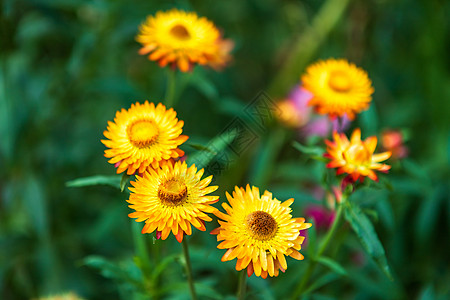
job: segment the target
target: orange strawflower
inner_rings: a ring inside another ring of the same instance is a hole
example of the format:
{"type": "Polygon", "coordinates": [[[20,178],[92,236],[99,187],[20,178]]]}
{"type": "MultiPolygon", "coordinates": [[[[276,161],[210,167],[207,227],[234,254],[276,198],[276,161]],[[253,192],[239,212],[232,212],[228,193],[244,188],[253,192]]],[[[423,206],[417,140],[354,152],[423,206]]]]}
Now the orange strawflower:
{"type": "Polygon", "coordinates": [[[136,176],[136,181],[131,181],[132,187],[130,189],[129,207],[136,211],[129,214],[129,218],[137,218],[136,222],[140,222],[145,221],[145,225],[142,230],[142,233],[149,233],[157,231],[157,238],[161,237],[164,241],[171,232],[179,242],[182,242],[184,234],[191,235],[192,233],[191,225],[202,231],[206,231],[204,222],[213,220],[206,214],[215,212],[217,210],[210,205],[217,202],[219,198],[218,196],[206,196],[218,189],[218,186],[210,186],[213,175],[201,180],[204,170],[202,169],[198,171],[194,164],[188,168],[185,162],[178,161],[173,165],[169,163],[157,170],[150,169],[141,176],[136,176]]]}
{"type": "Polygon", "coordinates": [[[246,268],[248,276],[254,274],[263,278],[278,276],[280,269],[283,273],[287,268],[286,256],[290,256],[298,260],[303,260],[303,256],[299,251],[305,238],[300,235],[300,231],[311,227],[311,223],[305,223],[305,218],[292,218],[290,205],[294,202],[294,198],[282,202],[272,197],[272,193],[266,191],[260,196],[259,188],[247,185],[245,189],[236,186],[232,196],[226,193],[229,204],[221,203],[226,212],[225,214],[217,210],[214,214],[218,217],[220,226],[210,233],[217,234],[217,240],[222,241],[217,247],[221,249],[227,249],[221,261],[229,261],[237,258],[236,270],[240,271],[246,268]]]}
{"type": "Polygon", "coordinates": [[[107,140],[100,140],[104,145],[110,149],[105,150],[105,157],[110,158],[109,163],[116,165],[118,174],[127,170],[127,174],[131,175],[137,171],[142,174],[148,167],[154,168],[167,163],[169,160],[184,156],[184,152],[177,147],[189,138],[185,135],[181,135],[184,122],[180,121],[176,118],[176,113],[172,108],[166,111],[166,107],[160,103],[155,108],[155,104],[145,101],[144,104],[137,103],[131,105],[131,108],[127,110],[123,109],[117,112],[113,122],[108,121],[108,126],[104,134],[107,140]]]}
{"type": "Polygon", "coordinates": [[[223,67],[230,59],[229,53],[233,47],[232,41],[222,39],[218,29],[212,22],[203,17],[198,17],[196,13],[173,9],[166,12],[157,12],[155,16],[149,16],[146,20],[140,27],[136,40],[144,46],[139,50],[139,54],[144,55],[149,54],[149,59],[158,62],[162,68],[168,64],[179,68],[182,72],[186,72],[192,69],[193,65],[197,64],[204,65],[209,65],[217,69],[223,67]]]}
{"type": "Polygon", "coordinates": [[[325,141],[327,145],[327,152],[324,156],[332,160],[325,166],[328,168],[337,168],[336,175],[347,173],[353,182],[357,181],[359,178],[362,182],[366,176],[375,181],[379,180],[375,171],[387,172],[391,167],[385,164],[379,163],[387,159],[391,156],[391,151],[375,154],[374,153],[377,143],[377,138],[374,136],[369,137],[363,141],[361,139],[361,130],[358,128],[353,131],[350,141],[345,135],[346,134],[334,132],[333,136],[334,140],[333,142],[326,140],[325,141]]]}
{"type": "Polygon", "coordinates": [[[372,99],[371,95],[374,91],[367,73],[362,69],[344,59],[330,59],[317,62],[308,67],[305,73],[301,78],[304,88],[311,92],[313,96],[309,103],[320,114],[328,114],[331,118],[347,116],[350,120],[354,119],[356,114],[368,108],[372,99]]]}

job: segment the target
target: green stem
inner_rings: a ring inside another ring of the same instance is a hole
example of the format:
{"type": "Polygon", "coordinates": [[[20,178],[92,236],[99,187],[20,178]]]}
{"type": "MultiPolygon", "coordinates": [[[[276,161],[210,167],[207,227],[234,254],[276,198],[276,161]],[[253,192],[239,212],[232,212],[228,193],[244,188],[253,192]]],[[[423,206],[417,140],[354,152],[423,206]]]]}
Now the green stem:
{"type": "Polygon", "coordinates": [[[239,273],[239,281],[237,298],[238,300],[242,300],[245,299],[246,289],[246,269],[245,269],[239,273]]]}
{"type": "Polygon", "coordinates": [[[167,108],[171,108],[175,105],[176,99],[175,95],[176,89],[176,71],[171,69],[168,69],[167,75],[167,86],[165,98],[165,103],[167,108]]]}
{"type": "Polygon", "coordinates": [[[152,268],[150,258],[148,254],[148,251],[146,241],[146,237],[145,235],[141,233],[142,225],[138,223],[133,220],[131,220],[133,240],[136,253],[140,260],[141,266],[145,274],[149,274],[152,268]]]}
{"type": "Polygon", "coordinates": [[[321,7],[319,11],[315,16],[310,27],[303,33],[293,45],[293,49],[275,78],[269,88],[269,94],[272,96],[277,96],[285,94],[291,87],[297,83],[299,74],[324,42],[329,34],[342,17],[348,5],[351,0],[327,0],[321,7]]]}
{"type": "MultiPolygon", "coordinates": [[[[322,241],[315,257],[320,257],[325,251],[329,243],[334,236],[336,232],[343,214],[343,208],[345,199],[343,194],[342,201],[338,207],[337,213],[331,228],[325,237],[322,241]]],[[[291,298],[292,299],[297,299],[304,291],[304,289],[308,282],[313,272],[317,262],[314,258],[309,264],[307,269],[300,283],[297,287],[291,298]]]]}
{"type": "Polygon", "coordinates": [[[341,217],[342,219],[343,212],[343,208],[344,204],[342,203],[340,204],[339,204],[335,219],[330,230],[325,238],[322,242],[320,248],[318,249],[317,256],[321,256],[323,254],[327,247],[330,241],[334,235],[338,227],[341,217]]]}
{"type": "Polygon", "coordinates": [[[183,249],[183,253],[185,258],[186,268],[187,277],[189,285],[192,300],[196,300],[197,298],[195,290],[193,278],[192,274],[192,270],[190,260],[189,251],[186,237],[184,237],[182,243],[183,249]]]}

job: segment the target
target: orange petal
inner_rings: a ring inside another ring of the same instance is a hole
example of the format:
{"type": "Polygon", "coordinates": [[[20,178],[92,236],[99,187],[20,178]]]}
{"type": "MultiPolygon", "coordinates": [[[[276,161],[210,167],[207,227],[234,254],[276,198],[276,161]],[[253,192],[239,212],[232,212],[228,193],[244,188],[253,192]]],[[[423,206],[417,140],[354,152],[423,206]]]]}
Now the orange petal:
{"type": "Polygon", "coordinates": [[[375,162],[380,162],[386,160],[391,157],[392,153],[391,151],[387,151],[387,152],[380,153],[372,155],[372,161],[375,162]]]}
{"type": "Polygon", "coordinates": [[[361,141],[361,132],[360,128],[356,128],[353,132],[351,136],[351,141],[352,145],[353,143],[357,143],[361,141]]]}

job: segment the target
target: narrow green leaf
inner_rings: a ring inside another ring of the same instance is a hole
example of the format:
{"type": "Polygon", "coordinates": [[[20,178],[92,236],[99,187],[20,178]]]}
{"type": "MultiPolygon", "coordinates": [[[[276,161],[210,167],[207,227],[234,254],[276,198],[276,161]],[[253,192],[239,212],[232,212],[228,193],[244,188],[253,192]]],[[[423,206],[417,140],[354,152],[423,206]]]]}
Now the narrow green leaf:
{"type": "Polygon", "coordinates": [[[217,155],[217,153],[211,149],[206,146],[200,144],[194,143],[185,143],[186,145],[191,147],[197,150],[202,151],[207,151],[215,155],[217,155]]]}
{"type": "Polygon", "coordinates": [[[347,271],[337,262],[327,257],[321,256],[315,259],[315,260],[325,266],[329,268],[336,273],[341,275],[346,276],[348,275],[347,271]]]}
{"type": "Polygon", "coordinates": [[[214,84],[208,77],[208,76],[199,70],[199,71],[196,70],[190,81],[190,85],[193,87],[204,96],[208,99],[212,100],[216,100],[218,98],[219,94],[214,84]]]}
{"type": "Polygon", "coordinates": [[[372,224],[367,216],[361,211],[359,207],[353,205],[347,200],[345,208],[345,216],[346,220],[350,223],[354,231],[359,239],[365,250],[374,260],[386,276],[391,280],[393,280],[393,278],[388,265],[384,249],[376,233],[372,224]]]}
{"type": "Polygon", "coordinates": [[[324,150],[320,147],[310,147],[303,145],[296,141],[295,140],[292,144],[293,147],[302,153],[310,155],[316,158],[320,156],[322,160],[322,154],[323,156],[324,150]]]}
{"type": "Polygon", "coordinates": [[[123,192],[125,188],[125,187],[127,184],[130,177],[130,175],[128,175],[125,173],[124,172],[121,178],[120,184],[120,188],[121,192],[123,192]]]}
{"type": "Polygon", "coordinates": [[[422,290],[418,299],[421,300],[432,300],[436,299],[436,294],[432,282],[422,289],[422,290]]]}
{"type": "Polygon", "coordinates": [[[118,188],[120,188],[121,178],[121,176],[117,175],[109,176],[97,175],[95,176],[87,177],[75,179],[70,181],[66,182],[66,186],[69,187],[80,187],[98,185],[107,185],[112,186],[118,188]]]}
{"type": "Polygon", "coordinates": [[[141,293],[145,291],[145,288],[143,284],[143,274],[135,264],[131,261],[124,261],[117,263],[100,256],[93,255],[85,258],[81,261],[81,264],[87,266],[94,268],[100,271],[100,274],[106,278],[116,281],[123,289],[127,284],[133,289],[126,289],[130,292],[137,293],[141,293]]]}
{"type": "Polygon", "coordinates": [[[325,157],[317,155],[314,155],[310,157],[312,158],[312,159],[323,162],[328,162],[328,158],[327,160],[325,157]]]}
{"type": "Polygon", "coordinates": [[[199,151],[188,157],[187,161],[189,165],[194,164],[199,168],[203,168],[207,166],[216,156],[218,154],[226,148],[236,137],[238,133],[236,130],[232,130],[214,138],[207,146],[205,146],[208,150],[199,151]]]}
{"type": "Polygon", "coordinates": [[[379,219],[378,212],[376,210],[372,209],[370,209],[366,208],[362,210],[364,214],[370,218],[373,222],[378,223],[379,219]]]}

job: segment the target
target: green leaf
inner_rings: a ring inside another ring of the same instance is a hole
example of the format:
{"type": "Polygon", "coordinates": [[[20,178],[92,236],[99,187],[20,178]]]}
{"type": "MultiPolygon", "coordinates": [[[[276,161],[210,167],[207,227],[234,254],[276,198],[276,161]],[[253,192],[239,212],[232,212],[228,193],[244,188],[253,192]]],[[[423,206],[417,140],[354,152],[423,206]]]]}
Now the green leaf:
{"type": "Polygon", "coordinates": [[[121,178],[120,184],[120,188],[121,192],[123,192],[127,184],[130,177],[130,175],[128,175],[125,173],[124,172],[121,178]]]}
{"type": "Polygon", "coordinates": [[[82,260],[82,264],[88,266],[98,269],[103,276],[110,279],[115,279],[121,281],[126,281],[132,284],[139,286],[141,283],[142,275],[134,264],[132,268],[125,266],[127,265],[121,266],[114,262],[112,262],[100,256],[91,255],[82,260]]]}
{"type": "Polygon", "coordinates": [[[194,143],[185,143],[186,145],[191,147],[197,150],[202,151],[207,151],[215,155],[217,154],[216,152],[206,146],[200,144],[194,143]]]}
{"type": "Polygon", "coordinates": [[[299,151],[305,154],[311,155],[312,156],[316,158],[319,157],[322,159],[324,158],[322,157],[324,152],[323,148],[319,147],[310,147],[303,145],[296,141],[295,140],[292,144],[293,147],[299,151]]]}
{"type": "Polygon", "coordinates": [[[347,271],[337,262],[327,257],[321,256],[315,259],[315,260],[325,266],[329,268],[336,273],[341,275],[346,276],[348,275],[347,271]]]}
{"type": "Polygon", "coordinates": [[[219,94],[213,82],[209,79],[207,75],[202,72],[198,69],[196,69],[190,81],[190,85],[195,88],[199,92],[208,99],[213,100],[217,99],[219,95],[219,94]]]}
{"type": "Polygon", "coordinates": [[[364,214],[368,216],[373,222],[378,223],[379,219],[378,212],[376,210],[372,209],[365,208],[362,210],[364,214]]]}
{"type": "Polygon", "coordinates": [[[238,133],[236,129],[231,131],[228,131],[221,135],[216,137],[212,140],[204,147],[209,150],[204,150],[196,152],[192,156],[188,156],[187,161],[189,165],[194,164],[199,168],[204,168],[222,151],[235,139],[238,133]]]}
{"type": "Polygon", "coordinates": [[[69,187],[80,187],[98,185],[105,185],[114,186],[112,187],[120,188],[121,180],[121,176],[117,175],[111,176],[107,176],[98,175],[94,176],[75,179],[70,181],[66,182],[66,186],[69,187]]]}
{"type": "Polygon", "coordinates": [[[421,300],[431,300],[436,299],[436,294],[434,290],[433,285],[434,284],[430,283],[422,290],[420,295],[418,299],[421,300]]]}
{"type": "Polygon", "coordinates": [[[327,160],[325,157],[318,155],[315,155],[311,156],[311,158],[312,159],[323,162],[328,162],[328,158],[327,160]]]}
{"type": "Polygon", "coordinates": [[[391,280],[393,280],[393,278],[388,265],[384,249],[376,233],[372,224],[366,215],[361,211],[359,207],[351,205],[352,204],[347,200],[345,208],[345,218],[351,225],[356,234],[359,239],[365,250],[374,260],[386,276],[391,280]]]}

